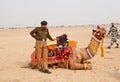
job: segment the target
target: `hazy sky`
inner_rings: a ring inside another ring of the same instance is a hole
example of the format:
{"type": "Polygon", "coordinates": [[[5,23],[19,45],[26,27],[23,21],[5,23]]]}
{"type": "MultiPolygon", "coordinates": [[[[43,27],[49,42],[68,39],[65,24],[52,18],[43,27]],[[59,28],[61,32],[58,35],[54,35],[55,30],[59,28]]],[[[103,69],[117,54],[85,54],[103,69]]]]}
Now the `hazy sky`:
{"type": "Polygon", "coordinates": [[[109,23],[113,21],[114,22],[120,22],[120,0],[0,0],[0,26],[22,26],[35,25],[39,25],[40,21],[43,20],[47,20],[49,23],[49,25],[75,25],[90,24],[94,24],[109,23]]]}

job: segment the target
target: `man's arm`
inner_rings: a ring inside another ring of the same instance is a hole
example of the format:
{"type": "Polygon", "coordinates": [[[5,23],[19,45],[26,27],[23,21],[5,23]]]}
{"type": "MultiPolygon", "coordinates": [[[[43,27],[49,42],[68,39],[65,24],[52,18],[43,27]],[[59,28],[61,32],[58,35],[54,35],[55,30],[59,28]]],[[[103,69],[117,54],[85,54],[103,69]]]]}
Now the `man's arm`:
{"type": "Polygon", "coordinates": [[[52,41],[54,41],[54,40],[49,33],[49,30],[47,28],[47,38],[52,41]]]}
{"type": "Polygon", "coordinates": [[[37,28],[33,29],[30,33],[31,36],[36,39],[35,33],[37,32],[37,28]]]}
{"type": "Polygon", "coordinates": [[[107,35],[109,35],[111,32],[111,28],[113,27],[110,27],[110,29],[107,35]]]}
{"type": "Polygon", "coordinates": [[[116,26],[116,31],[118,35],[118,28],[116,26]]]}

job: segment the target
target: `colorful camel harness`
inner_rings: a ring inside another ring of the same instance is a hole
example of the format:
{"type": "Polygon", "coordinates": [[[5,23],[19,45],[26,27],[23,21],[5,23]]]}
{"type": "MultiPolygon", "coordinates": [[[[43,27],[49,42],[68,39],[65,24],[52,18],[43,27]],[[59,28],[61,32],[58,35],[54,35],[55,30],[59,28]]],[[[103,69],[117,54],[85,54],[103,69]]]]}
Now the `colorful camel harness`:
{"type": "Polygon", "coordinates": [[[94,36],[92,36],[90,43],[86,49],[87,53],[90,58],[94,57],[94,54],[96,54],[97,50],[98,49],[101,42],[101,40],[99,40],[94,36]]]}

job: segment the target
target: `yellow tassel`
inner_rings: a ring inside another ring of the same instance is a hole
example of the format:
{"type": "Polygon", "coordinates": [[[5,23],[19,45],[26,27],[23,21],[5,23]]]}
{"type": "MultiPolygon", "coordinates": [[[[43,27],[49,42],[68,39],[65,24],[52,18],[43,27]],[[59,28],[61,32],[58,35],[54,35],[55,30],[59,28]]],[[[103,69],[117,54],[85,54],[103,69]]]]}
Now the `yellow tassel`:
{"type": "Polygon", "coordinates": [[[102,41],[101,48],[101,57],[104,57],[104,43],[102,41]]]}
{"type": "Polygon", "coordinates": [[[84,69],[87,70],[87,63],[86,65],[85,61],[83,61],[84,65],[84,69]]]}

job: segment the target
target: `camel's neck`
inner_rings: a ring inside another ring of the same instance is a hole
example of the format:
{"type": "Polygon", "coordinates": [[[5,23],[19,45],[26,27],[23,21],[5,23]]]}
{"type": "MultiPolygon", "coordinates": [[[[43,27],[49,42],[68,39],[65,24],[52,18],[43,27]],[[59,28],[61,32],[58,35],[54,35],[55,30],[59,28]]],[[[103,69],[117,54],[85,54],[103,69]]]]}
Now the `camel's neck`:
{"type": "Polygon", "coordinates": [[[96,55],[94,54],[96,54],[101,42],[101,40],[99,40],[94,36],[93,36],[90,41],[89,45],[88,45],[87,49],[88,55],[91,57],[96,55]]]}

